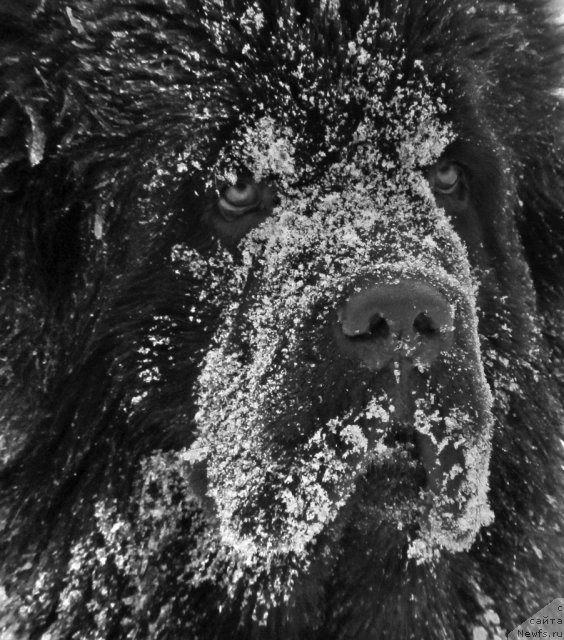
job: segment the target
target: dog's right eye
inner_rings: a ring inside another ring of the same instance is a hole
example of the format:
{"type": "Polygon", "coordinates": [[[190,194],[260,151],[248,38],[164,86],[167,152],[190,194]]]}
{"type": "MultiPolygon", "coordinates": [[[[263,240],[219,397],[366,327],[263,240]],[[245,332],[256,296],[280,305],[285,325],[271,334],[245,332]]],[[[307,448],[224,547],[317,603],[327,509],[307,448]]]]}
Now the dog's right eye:
{"type": "Polygon", "coordinates": [[[227,206],[233,208],[246,208],[259,204],[260,198],[258,186],[252,182],[239,182],[235,185],[233,185],[226,188],[220,201],[223,202],[223,206],[227,206]]]}
{"type": "Polygon", "coordinates": [[[219,211],[226,219],[230,220],[262,208],[263,200],[260,187],[253,181],[239,181],[237,184],[228,186],[224,189],[218,201],[218,205],[219,211]]]}
{"type": "Polygon", "coordinates": [[[218,198],[211,203],[206,212],[204,218],[213,228],[218,236],[228,245],[235,245],[244,235],[271,215],[275,204],[275,193],[272,187],[263,182],[258,183],[250,177],[240,179],[234,184],[227,184],[219,191],[218,198]]]}

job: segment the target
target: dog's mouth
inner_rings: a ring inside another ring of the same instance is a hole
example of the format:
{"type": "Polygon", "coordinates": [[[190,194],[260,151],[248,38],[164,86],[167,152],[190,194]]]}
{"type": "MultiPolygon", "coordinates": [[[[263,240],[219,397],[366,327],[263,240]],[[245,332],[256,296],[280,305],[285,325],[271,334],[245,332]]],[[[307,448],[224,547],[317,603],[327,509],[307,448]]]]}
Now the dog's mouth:
{"type": "MultiPolygon", "coordinates": [[[[414,531],[408,553],[418,561],[431,560],[444,550],[455,552],[469,549],[481,527],[491,520],[487,497],[491,433],[490,395],[484,380],[480,354],[466,318],[474,317],[461,299],[447,350],[440,350],[423,366],[401,350],[380,368],[364,366],[333,348],[325,333],[303,327],[289,349],[284,333],[256,333],[264,358],[244,359],[246,342],[230,330],[207,357],[201,378],[200,412],[196,417],[202,428],[195,444],[205,465],[208,480],[207,491],[223,542],[248,566],[270,565],[277,557],[292,556],[305,562],[320,535],[342,520],[351,505],[362,506],[382,522],[394,524],[400,530],[414,531]],[[303,357],[305,352],[317,354],[314,360],[303,357]]],[[[248,353],[258,351],[253,343],[248,353]]]]}
{"type": "Polygon", "coordinates": [[[367,438],[368,450],[364,469],[357,480],[357,487],[362,493],[362,501],[371,506],[378,506],[383,511],[384,518],[401,526],[413,524],[432,508],[434,496],[439,495],[450,503],[450,511],[453,517],[460,513],[461,506],[457,499],[464,476],[465,460],[463,449],[454,443],[438,445],[431,436],[417,430],[417,420],[403,421],[395,419],[384,425],[379,420],[362,418],[358,423],[367,438]]]}
{"type": "MultiPolygon", "coordinates": [[[[435,556],[440,548],[455,551],[466,549],[474,540],[477,530],[490,519],[486,496],[489,449],[488,428],[483,415],[468,408],[480,403],[477,397],[457,403],[464,380],[450,381],[450,402],[440,402],[441,379],[433,386],[425,385],[428,376],[421,375],[420,387],[407,385],[394,394],[398,387],[393,370],[365,377],[354,393],[329,402],[330,391],[308,415],[301,412],[315,388],[301,389],[297,380],[290,395],[288,378],[276,380],[274,390],[285,389],[283,397],[273,392],[274,405],[269,398],[253,407],[237,360],[229,361],[227,352],[217,351],[214,368],[221,366],[221,378],[234,381],[229,394],[222,398],[209,394],[206,403],[208,431],[197,441],[208,475],[208,492],[224,543],[235,550],[246,565],[269,564],[276,556],[289,555],[306,558],[316,539],[332,522],[345,517],[349,505],[359,505],[381,522],[395,524],[398,529],[418,531],[409,552],[417,559],[426,560],[435,556]],[[233,402],[239,392],[245,404],[233,402]],[[302,427],[292,434],[292,423],[302,427]]],[[[468,381],[463,393],[472,393],[468,381]]],[[[256,388],[255,403],[263,388],[256,388]]]]}
{"type": "Polygon", "coordinates": [[[385,431],[372,420],[361,421],[363,431],[368,434],[368,447],[372,453],[368,455],[364,472],[361,475],[362,483],[374,484],[374,490],[371,501],[381,504],[390,501],[397,503],[398,499],[402,501],[420,501],[422,492],[427,488],[429,480],[429,474],[423,461],[421,448],[418,442],[418,435],[413,425],[394,421],[387,425],[385,431]]]}
{"type": "Polygon", "coordinates": [[[364,521],[371,520],[374,527],[383,521],[393,525],[400,530],[416,526],[425,511],[425,494],[428,483],[428,474],[419,453],[414,432],[407,436],[407,429],[402,425],[395,434],[390,433],[382,445],[386,447],[385,455],[374,456],[367,464],[364,470],[356,480],[355,487],[350,502],[366,514],[364,521]]]}
{"type": "MultiPolygon", "coordinates": [[[[455,504],[466,464],[462,446],[464,437],[462,430],[455,436],[456,427],[451,420],[465,420],[475,422],[465,406],[446,408],[435,399],[435,393],[424,388],[427,375],[418,373],[413,367],[400,373],[400,366],[392,366],[387,375],[380,375],[378,380],[383,381],[387,393],[380,390],[380,408],[385,407],[380,413],[372,411],[361,412],[358,419],[359,427],[366,436],[370,462],[367,467],[373,475],[384,463],[390,481],[401,480],[396,486],[400,494],[404,485],[411,493],[416,487],[418,500],[424,499],[424,493],[433,492],[453,500],[453,512],[457,511],[455,504]]],[[[487,427],[478,423],[478,430],[487,431],[487,427]]],[[[473,400],[479,405],[479,397],[473,400]]],[[[457,385],[455,379],[451,384],[457,385]]]]}

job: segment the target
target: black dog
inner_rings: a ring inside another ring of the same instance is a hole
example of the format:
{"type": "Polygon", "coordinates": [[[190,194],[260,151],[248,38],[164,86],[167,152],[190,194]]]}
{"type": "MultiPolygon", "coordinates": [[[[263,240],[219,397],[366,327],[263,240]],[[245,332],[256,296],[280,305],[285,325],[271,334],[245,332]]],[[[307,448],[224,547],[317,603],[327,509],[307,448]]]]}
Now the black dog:
{"type": "Polygon", "coordinates": [[[562,275],[564,267],[564,174],[558,146],[564,113],[558,94],[562,40],[544,0],[81,0],[5,3],[0,7],[1,376],[2,450],[0,488],[4,519],[1,541],[4,583],[1,631],[27,638],[134,639],[495,639],[564,592],[562,540],[562,275]]]}

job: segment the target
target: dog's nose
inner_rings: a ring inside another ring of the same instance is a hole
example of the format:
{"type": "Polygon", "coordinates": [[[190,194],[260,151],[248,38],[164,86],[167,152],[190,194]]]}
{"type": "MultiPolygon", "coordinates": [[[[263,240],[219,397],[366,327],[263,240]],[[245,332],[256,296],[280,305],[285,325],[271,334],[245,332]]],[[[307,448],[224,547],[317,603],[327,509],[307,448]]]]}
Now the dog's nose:
{"type": "Polygon", "coordinates": [[[392,284],[381,284],[353,295],[338,312],[337,342],[345,354],[354,358],[373,370],[380,370],[393,361],[409,361],[419,367],[427,367],[444,351],[453,344],[453,308],[437,289],[427,283],[407,280],[392,284]]]}

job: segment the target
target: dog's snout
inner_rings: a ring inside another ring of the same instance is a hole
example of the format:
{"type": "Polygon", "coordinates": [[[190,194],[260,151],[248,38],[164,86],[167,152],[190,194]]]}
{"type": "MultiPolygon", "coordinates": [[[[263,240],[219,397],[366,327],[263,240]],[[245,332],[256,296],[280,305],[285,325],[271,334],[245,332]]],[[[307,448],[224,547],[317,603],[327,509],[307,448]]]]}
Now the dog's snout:
{"type": "Polygon", "coordinates": [[[380,284],[353,295],[338,312],[337,342],[344,353],[372,369],[379,370],[393,361],[408,360],[419,366],[428,366],[444,351],[451,346],[453,338],[453,309],[444,296],[433,286],[420,281],[402,281],[394,284],[380,284]]]}

